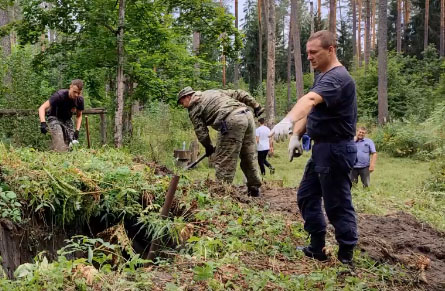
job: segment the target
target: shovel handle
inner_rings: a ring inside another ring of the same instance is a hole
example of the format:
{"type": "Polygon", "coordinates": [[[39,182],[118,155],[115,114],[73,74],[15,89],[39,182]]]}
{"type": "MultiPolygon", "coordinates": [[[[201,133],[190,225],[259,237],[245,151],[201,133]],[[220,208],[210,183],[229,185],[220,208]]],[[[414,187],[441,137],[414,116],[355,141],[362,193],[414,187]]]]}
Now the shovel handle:
{"type": "Polygon", "coordinates": [[[191,164],[185,167],[185,170],[188,170],[194,167],[206,157],[206,154],[203,155],[197,160],[191,164]]]}

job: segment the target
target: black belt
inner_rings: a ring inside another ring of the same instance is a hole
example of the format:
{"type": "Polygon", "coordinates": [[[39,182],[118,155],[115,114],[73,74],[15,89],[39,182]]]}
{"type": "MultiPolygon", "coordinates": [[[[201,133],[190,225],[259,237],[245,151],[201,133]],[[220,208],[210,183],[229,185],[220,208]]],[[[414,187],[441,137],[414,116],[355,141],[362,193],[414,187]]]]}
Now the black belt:
{"type": "Polygon", "coordinates": [[[352,142],[353,140],[353,138],[341,137],[330,137],[328,138],[313,138],[314,143],[335,143],[348,142],[352,142]]]}

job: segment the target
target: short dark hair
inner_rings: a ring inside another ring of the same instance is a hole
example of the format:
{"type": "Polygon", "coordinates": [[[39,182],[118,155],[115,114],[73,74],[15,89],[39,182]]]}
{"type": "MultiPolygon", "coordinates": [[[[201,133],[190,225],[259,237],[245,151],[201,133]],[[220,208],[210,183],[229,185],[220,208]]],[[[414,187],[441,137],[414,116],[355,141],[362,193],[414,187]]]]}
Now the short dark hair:
{"type": "Polygon", "coordinates": [[[336,35],[333,33],[327,30],[321,30],[314,33],[309,37],[308,42],[313,40],[318,39],[321,41],[321,45],[324,49],[328,49],[330,46],[334,46],[332,47],[337,48],[337,44],[336,35]]]}
{"type": "Polygon", "coordinates": [[[363,126],[362,126],[357,129],[362,130],[366,132],[367,132],[367,128],[363,126]]]}
{"type": "Polygon", "coordinates": [[[258,119],[258,121],[260,124],[264,124],[265,123],[265,119],[262,117],[258,119]]]}
{"type": "Polygon", "coordinates": [[[81,90],[83,89],[83,81],[79,79],[76,79],[71,81],[71,85],[79,87],[77,88],[81,90]]]}

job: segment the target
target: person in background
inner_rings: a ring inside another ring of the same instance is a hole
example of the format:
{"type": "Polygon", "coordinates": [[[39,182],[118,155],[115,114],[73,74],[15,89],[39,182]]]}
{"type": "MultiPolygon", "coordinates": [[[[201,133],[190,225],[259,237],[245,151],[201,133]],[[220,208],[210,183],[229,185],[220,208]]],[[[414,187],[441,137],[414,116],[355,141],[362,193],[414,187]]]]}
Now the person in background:
{"type": "Polygon", "coordinates": [[[357,132],[355,143],[357,148],[357,159],[351,172],[351,179],[354,184],[358,183],[359,175],[362,182],[364,188],[368,187],[370,183],[370,174],[374,171],[377,158],[377,154],[376,149],[374,143],[370,138],[366,138],[367,130],[365,127],[360,127],[357,132]]]}
{"type": "Polygon", "coordinates": [[[197,137],[199,141],[205,148],[206,156],[209,156],[215,153],[215,158],[216,180],[231,184],[234,178],[237,165],[238,157],[240,160],[240,166],[247,180],[247,195],[254,197],[259,197],[260,193],[261,179],[256,166],[257,155],[255,139],[255,124],[254,117],[260,116],[264,111],[260,104],[247,92],[242,90],[217,90],[195,91],[190,87],[186,87],[178,93],[178,103],[187,109],[197,137]],[[219,132],[217,139],[216,147],[213,146],[209,133],[208,126],[210,126],[219,132]]]}
{"type": "Polygon", "coordinates": [[[260,168],[261,175],[265,176],[265,165],[270,169],[270,174],[274,174],[275,170],[273,166],[267,161],[267,156],[269,152],[273,153],[273,138],[269,137],[270,133],[270,129],[264,124],[265,122],[264,118],[259,118],[258,121],[260,125],[256,130],[256,139],[258,155],[258,161],[260,168]]]}
{"type": "Polygon", "coordinates": [[[59,152],[67,151],[71,142],[78,140],[82,119],[82,113],[84,109],[84,98],[81,96],[83,87],[83,81],[78,79],[71,81],[69,89],[62,89],[57,91],[46,101],[40,106],[38,110],[40,122],[40,130],[43,135],[50,131],[52,140],[52,149],[59,152]],[[74,113],[76,116],[76,122],[74,127],[72,117],[74,113]],[[46,121],[45,116],[48,109],[48,124],[46,121]]]}

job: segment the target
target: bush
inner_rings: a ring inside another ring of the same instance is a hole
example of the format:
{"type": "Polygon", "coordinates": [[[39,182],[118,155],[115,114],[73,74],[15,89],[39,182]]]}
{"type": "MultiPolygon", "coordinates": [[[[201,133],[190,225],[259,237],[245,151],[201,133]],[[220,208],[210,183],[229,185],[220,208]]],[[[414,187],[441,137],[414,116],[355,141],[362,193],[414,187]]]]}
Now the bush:
{"type": "Polygon", "coordinates": [[[168,166],[173,166],[174,162],[173,154],[173,150],[182,148],[184,141],[188,149],[189,143],[197,139],[193,129],[192,124],[188,116],[187,110],[175,108],[163,103],[152,103],[147,109],[134,118],[133,123],[133,134],[127,145],[130,150],[133,154],[142,155],[153,161],[160,162],[168,166]]]}
{"type": "Polygon", "coordinates": [[[428,190],[433,191],[445,192],[445,158],[443,155],[433,163],[432,164],[430,169],[431,175],[431,177],[426,181],[426,185],[428,190]]]}
{"type": "MultiPolygon", "coordinates": [[[[407,118],[423,121],[427,118],[436,107],[439,100],[442,100],[445,86],[445,62],[440,60],[436,50],[431,47],[424,54],[424,59],[419,59],[399,54],[390,54],[388,57],[388,99],[389,115],[392,120],[407,118]]],[[[363,67],[353,72],[352,75],[356,82],[357,86],[358,112],[359,118],[367,117],[376,118],[378,114],[378,64],[376,59],[371,59],[366,72],[363,67]]]]}
{"type": "Polygon", "coordinates": [[[422,123],[414,121],[397,121],[389,123],[373,132],[372,137],[379,151],[384,151],[396,157],[414,157],[420,159],[429,159],[442,156],[445,148],[444,146],[445,134],[444,130],[445,124],[445,102],[438,105],[436,109],[426,121],[422,123]]]}

